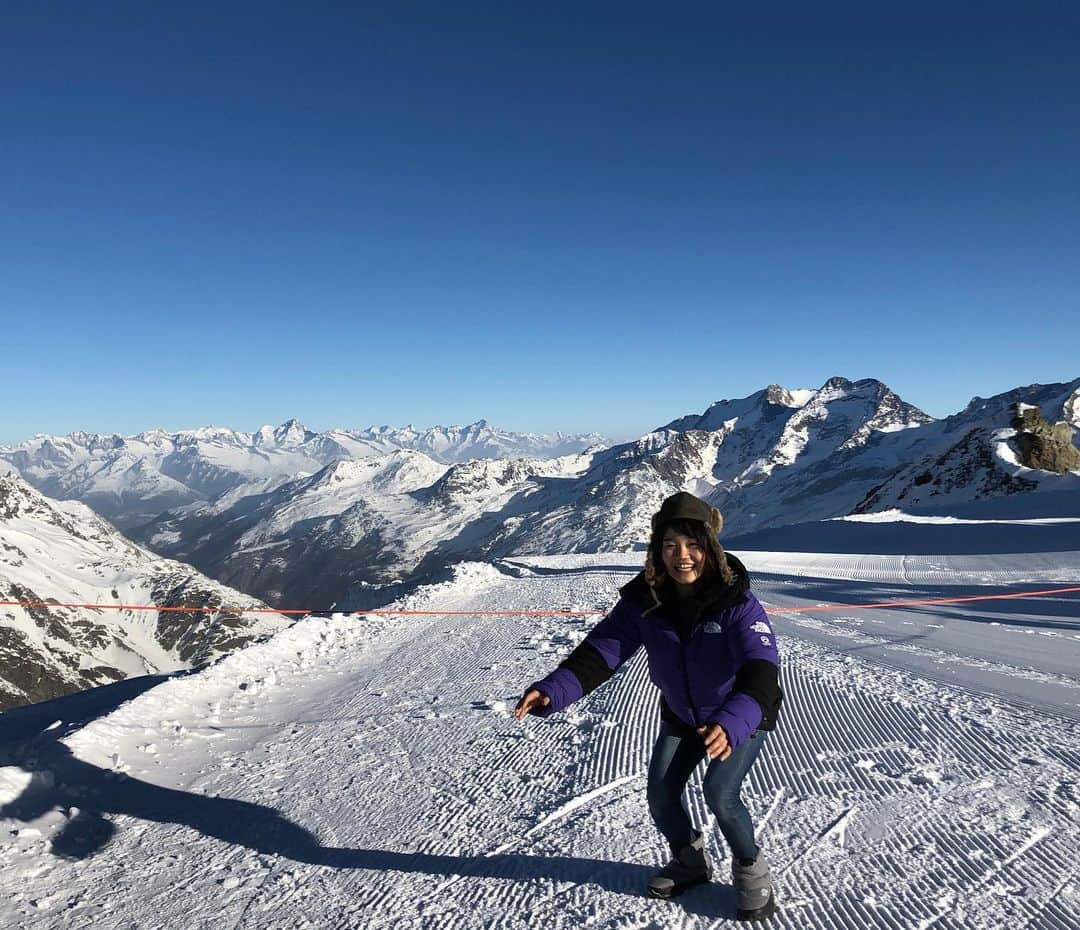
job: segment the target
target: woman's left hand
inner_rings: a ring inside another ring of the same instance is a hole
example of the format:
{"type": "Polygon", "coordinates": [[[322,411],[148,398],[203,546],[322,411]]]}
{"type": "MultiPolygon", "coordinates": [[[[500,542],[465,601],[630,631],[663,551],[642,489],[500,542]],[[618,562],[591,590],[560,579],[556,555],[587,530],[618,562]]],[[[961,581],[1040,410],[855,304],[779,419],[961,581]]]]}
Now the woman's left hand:
{"type": "Polygon", "coordinates": [[[731,754],[732,750],[729,744],[728,735],[722,726],[718,724],[709,724],[698,728],[697,732],[704,737],[706,752],[710,759],[726,760],[731,754]]]}

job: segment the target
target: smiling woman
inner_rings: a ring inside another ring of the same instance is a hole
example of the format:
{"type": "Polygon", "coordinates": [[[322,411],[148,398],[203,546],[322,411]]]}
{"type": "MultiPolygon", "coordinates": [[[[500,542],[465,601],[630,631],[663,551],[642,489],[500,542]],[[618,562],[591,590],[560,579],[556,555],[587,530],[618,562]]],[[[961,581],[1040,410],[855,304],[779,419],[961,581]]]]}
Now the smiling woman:
{"type": "Polygon", "coordinates": [[[671,847],[672,860],[649,879],[648,893],[665,899],[712,878],[703,833],[693,827],[681,796],[692,773],[706,755],[710,761],[702,782],[705,797],[732,852],[732,879],[737,892],[740,920],[760,920],[775,912],[775,902],[769,866],[756,840],[750,815],[740,796],[741,785],[761,749],[768,732],[774,728],[782,700],[778,679],[779,659],[774,635],[764,610],[750,590],[748,572],[739,560],[722,549],[717,538],[723,522],[719,511],[691,494],[682,491],[666,499],[653,517],[645,569],[620,590],[620,601],[553,673],[528,687],[514,714],[519,720],[529,713],[544,717],[562,710],[603,683],[644,644],[648,655],[650,676],[661,692],[661,726],[649,765],[647,798],[652,819],[671,847]]]}
{"type": "Polygon", "coordinates": [[[674,582],[681,586],[690,586],[701,578],[705,571],[707,559],[706,546],[693,533],[681,532],[673,526],[666,529],[662,542],[662,557],[665,568],[674,582]]]}

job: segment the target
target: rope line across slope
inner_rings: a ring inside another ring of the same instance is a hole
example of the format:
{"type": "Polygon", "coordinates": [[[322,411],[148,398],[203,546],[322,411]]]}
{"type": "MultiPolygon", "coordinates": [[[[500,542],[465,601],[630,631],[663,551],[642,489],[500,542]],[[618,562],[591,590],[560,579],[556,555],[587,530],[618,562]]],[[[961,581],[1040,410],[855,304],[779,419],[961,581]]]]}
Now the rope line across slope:
{"type": "MultiPolygon", "coordinates": [[[[274,614],[283,615],[433,616],[518,617],[586,617],[601,616],[607,611],[545,610],[435,610],[379,609],[353,610],[248,608],[221,606],[134,605],[128,604],[77,603],[64,603],[53,601],[12,601],[0,601],[0,606],[15,606],[31,609],[65,608],[72,609],[144,611],[186,613],[274,614]]],[[[847,604],[839,603],[792,607],[773,607],[766,610],[771,614],[837,610],[882,609],[1025,598],[1033,598],[1080,592],[1080,585],[1033,591],[1024,591],[957,597],[909,600],[899,600],[859,604],[847,604]]]]}

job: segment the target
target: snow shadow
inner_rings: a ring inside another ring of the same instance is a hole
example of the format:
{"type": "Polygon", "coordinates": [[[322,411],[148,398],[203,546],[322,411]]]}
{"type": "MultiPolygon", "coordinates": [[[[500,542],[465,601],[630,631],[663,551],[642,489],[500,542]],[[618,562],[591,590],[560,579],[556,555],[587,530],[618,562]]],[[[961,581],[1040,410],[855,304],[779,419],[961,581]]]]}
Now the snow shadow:
{"type": "MultiPolygon", "coordinates": [[[[316,835],[271,807],[238,799],[206,796],[158,785],[78,759],[61,740],[174,675],[139,677],[53,701],[12,710],[0,715],[0,765],[18,767],[32,777],[20,796],[0,807],[0,818],[29,822],[60,809],[68,815],[67,823],[50,840],[51,853],[69,861],[86,860],[102,850],[118,832],[113,817],[126,816],[145,822],[186,826],[208,838],[308,865],[345,870],[395,871],[444,878],[498,878],[520,882],[547,881],[594,885],[609,892],[639,898],[656,866],[569,856],[539,856],[508,852],[495,855],[456,855],[323,846],[316,835]]],[[[690,892],[679,900],[687,909],[705,916],[729,916],[735,911],[733,889],[719,884],[690,892]]]]}
{"type": "Polygon", "coordinates": [[[613,573],[636,573],[642,570],[642,564],[626,565],[612,565],[569,567],[547,567],[515,561],[508,559],[501,559],[491,563],[503,573],[516,577],[541,576],[566,576],[609,575],[613,573]]]}
{"type": "MultiPolygon", "coordinates": [[[[0,808],[0,817],[30,821],[56,810],[77,811],[51,840],[51,853],[66,860],[84,860],[101,851],[114,836],[117,828],[110,818],[122,815],[148,822],[186,826],[207,837],[302,864],[344,870],[392,871],[447,878],[497,878],[521,882],[548,881],[593,885],[611,893],[640,897],[655,866],[588,858],[504,853],[490,856],[451,855],[323,846],[312,832],[292,822],[272,807],[236,799],[204,796],[152,784],[75,758],[65,744],[39,735],[29,756],[16,763],[33,776],[30,784],[18,798],[0,808]]],[[[733,891],[727,887],[714,885],[709,896],[700,891],[682,898],[683,904],[703,915],[720,916],[734,912],[733,891]]]]}
{"type": "Polygon", "coordinates": [[[432,585],[452,580],[455,575],[452,566],[442,566],[431,571],[423,573],[415,572],[405,581],[376,585],[364,582],[352,582],[339,601],[335,602],[332,610],[321,613],[373,610],[385,608],[417,591],[427,585],[432,585]]]}
{"type": "Polygon", "coordinates": [[[20,768],[32,777],[20,796],[0,807],[0,817],[29,822],[58,809],[70,815],[66,824],[51,840],[51,852],[65,859],[85,859],[102,849],[117,830],[108,817],[122,814],[145,821],[186,825],[203,834],[260,851],[311,862],[321,847],[313,834],[293,824],[271,808],[239,800],[207,797],[149,783],[76,758],[62,739],[168,679],[191,673],[183,671],[174,675],[142,676],[52,701],[14,709],[0,716],[0,765],[20,768]]]}
{"type": "MultiPolygon", "coordinates": [[[[874,608],[874,611],[902,611],[906,613],[924,613],[933,618],[945,617],[971,622],[1067,631],[1080,631],[1080,594],[1042,595],[1036,598],[1016,598],[945,605],[903,606],[874,608]]],[[[818,579],[801,576],[755,572],[752,577],[761,580],[755,587],[759,595],[764,593],[798,598],[815,604],[825,603],[842,605],[825,615],[843,614],[845,602],[852,602],[852,583],[843,579],[818,579]]],[[[971,585],[921,584],[887,585],[859,582],[859,603],[878,603],[980,596],[987,593],[987,588],[971,585]]],[[[1007,593],[1021,594],[1025,589],[1034,592],[1064,585],[1043,583],[1027,583],[1011,587],[1007,593]]]]}
{"type": "Polygon", "coordinates": [[[983,522],[966,524],[891,522],[884,523],[843,520],[824,520],[765,529],[735,536],[725,541],[725,546],[734,551],[760,551],[895,555],[968,555],[1080,551],[1080,521],[1044,524],[1002,523],[983,522]]]}
{"type": "Polygon", "coordinates": [[[67,746],[55,739],[45,738],[52,733],[39,736],[15,764],[31,775],[31,781],[18,798],[0,807],[0,816],[29,822],[58,809],[71,814],[66,824],[51,840],[51,851],[59,857],[76,860],[88,858],[101,850],[117,830],[109,817],[122,814],[144,821],[185,825],[207,836],[269,854],[282,855],[302,861],[314,861],[320,846],[313,834],[289,821],[272,808],[240,800],[204,796],[157,785],[103,768],[75,757],[67,746]]]}

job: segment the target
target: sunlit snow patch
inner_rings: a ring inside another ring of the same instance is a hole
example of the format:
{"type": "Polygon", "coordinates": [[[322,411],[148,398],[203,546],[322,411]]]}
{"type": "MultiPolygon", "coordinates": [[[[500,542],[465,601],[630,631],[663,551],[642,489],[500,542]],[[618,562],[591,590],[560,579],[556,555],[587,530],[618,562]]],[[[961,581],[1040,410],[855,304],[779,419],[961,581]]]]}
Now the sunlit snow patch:
{"type": "Polygon", "coordinates": [[[9,804],[19,797],[30,784],[32,779],[32,774],[20,768],[12,767],[2,767],[0,771],[0,805],[9,804]]]}

